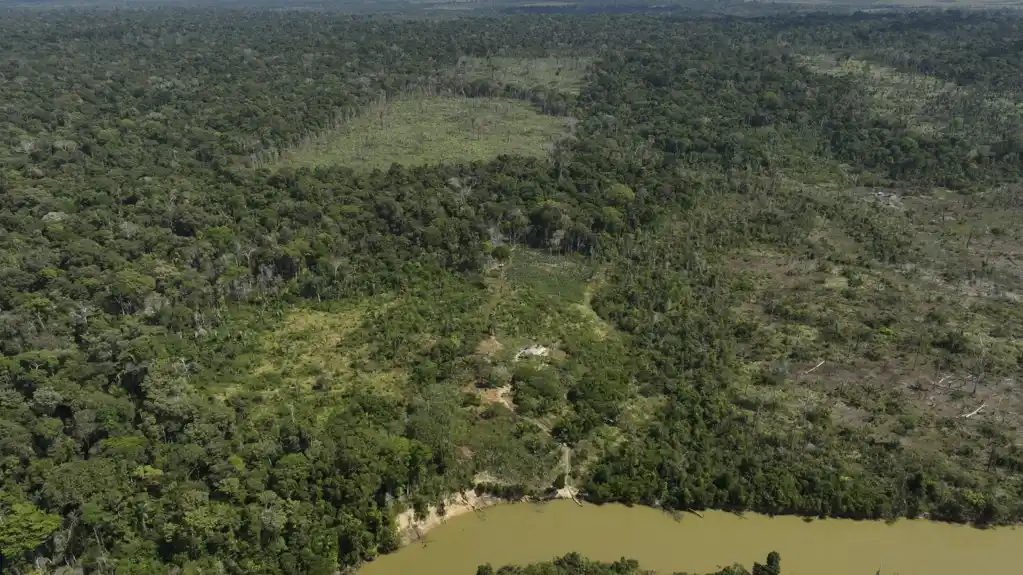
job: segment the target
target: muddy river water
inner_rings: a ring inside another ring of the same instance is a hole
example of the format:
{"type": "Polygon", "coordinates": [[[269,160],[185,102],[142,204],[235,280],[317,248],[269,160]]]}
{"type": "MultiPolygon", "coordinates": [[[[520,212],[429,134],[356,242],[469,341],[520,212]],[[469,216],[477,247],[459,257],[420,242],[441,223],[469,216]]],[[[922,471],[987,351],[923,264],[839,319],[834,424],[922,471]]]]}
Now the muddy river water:
{"type": "Polygon", "coordinates": [[[612,505],[580,507],[572,501],[560,500],[541,504],[523,503],[498,505],[480,512],[454,517],[426,534],[424,540],[382,557],[360,569],[357,575],[474,575],[477,565],[489,562],[495,567],[541,561],[575,550],[593,559],[614,560],[624,557],[638,559],[644,568],[667,574],[677,571],[705,573],[739,561],[749,567],[775,549],[781,554],[784,575],[874,575],[879,568],[884,575],[981,575],[1023,572],[1023,528],[979,529],[933,522],[902,520],[890,525],[880,522],[841,520],[816,520],[808,522],[796,517],[739,516],[722,512],[706,512],[702,518],[687,514],[680,521],[653,508],[612,505]]]}

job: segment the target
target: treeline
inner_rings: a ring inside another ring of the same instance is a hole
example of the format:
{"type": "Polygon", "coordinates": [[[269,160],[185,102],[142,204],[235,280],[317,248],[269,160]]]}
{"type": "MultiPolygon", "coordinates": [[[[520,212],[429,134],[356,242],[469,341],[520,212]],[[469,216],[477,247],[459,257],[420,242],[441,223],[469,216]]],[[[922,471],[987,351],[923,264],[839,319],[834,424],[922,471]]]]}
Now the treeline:
{"type": "MultiPolygon", "coordinates": [[[[496,570],[488,564],[477,568],[477,575],[655,575],[652,571],[642,570],[638,562],[624,558],[616,562],[606,563],[588,560],[575,552],[553,560],[521,567],[517,566],[505,566],[496,570]]],[[[710,575],[778,575],[782,573],[780,566],[780,556],[773,551],[768,556],[765,564],[755,563],[751,572],[741,565],[727,567],[710,575]]],[[[680,572],[674,575],[688,575],[680,572]]]]}

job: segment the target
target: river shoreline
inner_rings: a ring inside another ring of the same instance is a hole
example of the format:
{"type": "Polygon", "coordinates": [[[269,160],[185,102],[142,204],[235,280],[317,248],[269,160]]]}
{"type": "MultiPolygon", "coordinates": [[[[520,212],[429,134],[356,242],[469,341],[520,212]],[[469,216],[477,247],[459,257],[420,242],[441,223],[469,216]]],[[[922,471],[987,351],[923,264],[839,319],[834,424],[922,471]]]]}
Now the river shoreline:
{"type": "Polygon", "coordinates": [[[624,557],[637,559],[643,567],[664,574],[678,572],[709,573],[736,562],[749,566],[772,550],[781,553],[785,575],[860,575],[879,571],[884,575],[961,575],[965,573],[1013,573],[1023,544],[1023,529],[1016,526],[981,530],[967,525],[908,519],[892,523],[876,520],[823,519],[808,522],[802,517],[703,511],[701,517],[691,513],[671,514],[651,507],[616,504],[584,505],[544,498],[519,500],[543,505],[509,504],[504,498],[466,493],[466,502],[457,493],[452,499],[457,507],[438,517],[415,523],[422,526],[418,540],[423,544],[409,545],[364,565],[358,575],[455,575],[472,573],[478,565],[489,563],[496,566],[546,561],[572,551],[600,561],[614,561],[624,557]],[[486,513],[468,513],[486,508],[486,513]]]}
{"type": "Polygon", "coordinates": [[[427,532],[440,526],[453,518],[470,513],[480,513],[485,509],[499,504],[532,502],[537,503],[561,499],[571,499],[581,506],[576,489],[566,486],[547,497],[527,497],[512,499],[486,493],[480,494],[473,490],[452,494],[445,499],[443,505],[428,506],[427,517],[416,520],[414,510],[409,509],[398,514],[394,520],[403,546],[423,539],[427,532]]]}

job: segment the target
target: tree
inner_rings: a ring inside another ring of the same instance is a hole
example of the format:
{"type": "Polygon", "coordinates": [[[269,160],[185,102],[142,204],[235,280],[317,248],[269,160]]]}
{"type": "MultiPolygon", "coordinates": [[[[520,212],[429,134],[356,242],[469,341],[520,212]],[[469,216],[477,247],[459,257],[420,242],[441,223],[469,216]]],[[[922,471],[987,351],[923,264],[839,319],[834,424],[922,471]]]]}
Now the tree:
{"type": "Polygon", "coordinates": [[[8,506],[0,512],[0,567],[17,568],[29,561],[28,555],[41,547],[60,526],[61,520],[58,515],[46,513],[30,503],[16,502],[8,506]]]}

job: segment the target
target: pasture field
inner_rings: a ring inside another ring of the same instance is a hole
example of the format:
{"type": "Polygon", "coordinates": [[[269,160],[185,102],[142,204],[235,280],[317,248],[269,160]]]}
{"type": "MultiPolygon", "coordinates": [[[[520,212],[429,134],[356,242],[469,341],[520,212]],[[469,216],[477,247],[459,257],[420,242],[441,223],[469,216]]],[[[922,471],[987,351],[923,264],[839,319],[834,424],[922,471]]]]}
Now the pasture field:
{"type": "Polygon", "coordinates": [[[376,105],[364,114],[338,130],[320,136],[282,156],[279,165],[293,167],[309,167],[341,165],[359,169],[387,169],[391,164],[416,165],[487,160],[503,154],[545,157],[553,142],[569,128],[568,119],[542,115],[533,110],[528,103],[507,99],[436,97],[420,97],[396,100],[376,105]]]}

